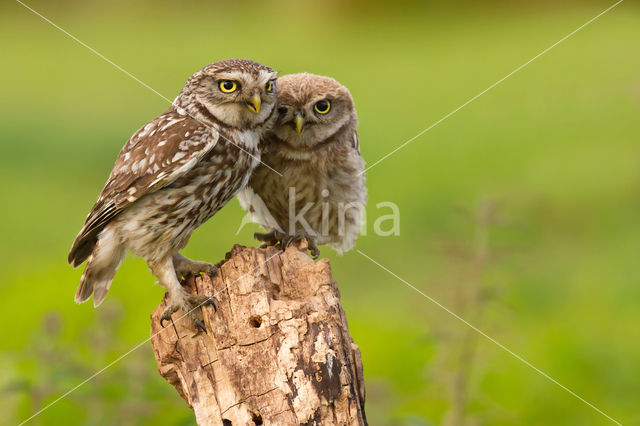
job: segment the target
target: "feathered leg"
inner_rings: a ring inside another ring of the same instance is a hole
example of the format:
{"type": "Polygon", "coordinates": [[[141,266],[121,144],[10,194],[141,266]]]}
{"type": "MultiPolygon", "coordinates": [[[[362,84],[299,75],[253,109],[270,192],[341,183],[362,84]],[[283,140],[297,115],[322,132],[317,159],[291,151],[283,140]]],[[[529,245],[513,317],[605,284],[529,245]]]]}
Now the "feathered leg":
{"type": "Polygon", "coordinates": [[[202,321],[202,313],[201,309],[203,305],[209,305],[215,307],[214,303],[208,296],[195,295],[191,295],[186,292],[180,284],[174,266],[173,257],[169,257],[164,260],[159,262],[148,262],[148,265],[153,275],[157,277],[161,285],[167,289],[168,295],[168,305],[161,317],[160,321],[162,326],[164,322],[172,319],[172,314],[178,310],[182,310],[184,315],[188,315],[199,328],[206,332],[205,326],[202,321]]]}

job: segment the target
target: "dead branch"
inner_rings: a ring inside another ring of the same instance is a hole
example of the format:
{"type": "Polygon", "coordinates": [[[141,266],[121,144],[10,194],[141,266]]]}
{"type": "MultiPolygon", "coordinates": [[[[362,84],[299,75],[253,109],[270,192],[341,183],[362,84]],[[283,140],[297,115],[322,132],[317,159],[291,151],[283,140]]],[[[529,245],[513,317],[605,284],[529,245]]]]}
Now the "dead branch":
{"type": "Polygon", "coordinates": [[[187,291],[214,296],[218,312],[209,307],[203,308],[207,334],[196,328],[188,317],[177,320],[183,313],[174,313],[174,323],[161,329],[159,318],[166,303],[166,298],[151,316],[152,344],[160,373],[174,387],[194,411],[198,425],[245,425],[249,424],[282,425],[292,424],[365,425],[363,376],[359,349],[349,334],[345,314],[340,304],[340,295],[327,258],[314,263],[306,253],[306,247],[289,247],[284,253],[273,247],[258,249],[236,245],[219,266],[216,277],[204,276],[185,280],[187,291]]]}

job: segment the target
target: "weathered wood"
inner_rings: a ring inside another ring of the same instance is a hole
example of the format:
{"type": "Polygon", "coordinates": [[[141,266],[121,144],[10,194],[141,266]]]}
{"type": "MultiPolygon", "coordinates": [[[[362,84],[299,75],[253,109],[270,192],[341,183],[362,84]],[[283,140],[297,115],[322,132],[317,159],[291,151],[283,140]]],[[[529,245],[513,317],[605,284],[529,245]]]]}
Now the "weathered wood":
{"type": "Polygon", "coordinates": [[[346,318],[340,304],[340,296],[327,259],[314,263],[306,253],[306,246],[290,247],[284,252],[272,247],[264,249],[249,248],[236,245],[227,256],[227,260],[218,264],[218,274],[213,278],[203,276],[187,280],[186,287],[189,291],[214,296],[218,310],[214,313],[212,307],[204,307],[205,333],[196,328],[187,316],[178,321],[183,314],[179,311],[173,315],[174,323],[161,330],[159,318],[166,304],[166,298],[151,316],[152,344],[161,375],[173,385],[194,411],[198,425],[286,425],[290,424],[365,425],[364,402],[364,385],[360,352],[349,334],[346,318]]]}

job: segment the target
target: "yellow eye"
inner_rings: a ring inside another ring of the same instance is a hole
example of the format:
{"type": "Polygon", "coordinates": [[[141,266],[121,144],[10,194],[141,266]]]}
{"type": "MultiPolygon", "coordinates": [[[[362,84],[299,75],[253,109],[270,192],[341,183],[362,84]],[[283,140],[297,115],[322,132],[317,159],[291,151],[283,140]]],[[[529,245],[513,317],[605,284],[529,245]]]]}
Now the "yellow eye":
{"type": "Polygon", "coordinates": [[[318,102],[317,102],[314,107],[315,111],[319,113],[320,114],[324,114],[328,113],[331,107],[329,100],[322,100],[318,102]]]}
{"type": "Polygon", "coordinates": [[[227,93],[231,93],[237,90],[237,84],[235,81],[229,80],[221,80],[219,83],[219,87],[222,92],[227,93]]]}
{"type": "Polygon", "coordinates": [[[274,87],[274,83],[272,79],[271,81],[267,82],[265,90],[270,93],[273,92],[274,87]]]}

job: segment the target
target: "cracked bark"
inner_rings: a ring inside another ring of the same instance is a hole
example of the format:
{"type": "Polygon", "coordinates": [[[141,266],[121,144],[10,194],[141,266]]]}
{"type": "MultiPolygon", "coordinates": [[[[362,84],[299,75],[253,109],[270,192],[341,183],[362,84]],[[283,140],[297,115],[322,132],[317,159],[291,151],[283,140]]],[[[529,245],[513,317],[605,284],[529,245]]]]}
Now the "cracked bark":
{"type": "Polygon", "coordinates": [[[214,277],[205,276],[187,279],[185,286],[192,293],[213,295],[218,309],[215,314],[210,306],[203,309],[207,333],[198,330],[187,317],[180,319],[181,311],[173,315],[174,323],[161,329],[158,318],[166,305],[166,297],[151,316],[152,343],[160,374],[173,386],[193,410],[198,425],[280,425],[284,424],[367,425],[364,410],[364,385],[360,352],[350,336],[337,285],[332,279],[329,261],[321,258],[316,264],[308,257],[304,241],[300,247],[290,247],[284,252],[272,247],[261,249],[236,246],[218,266],[218,274],[214,277]]]}

